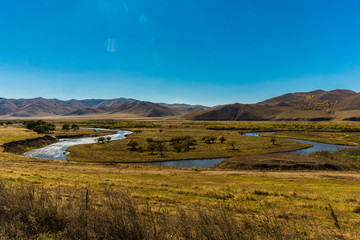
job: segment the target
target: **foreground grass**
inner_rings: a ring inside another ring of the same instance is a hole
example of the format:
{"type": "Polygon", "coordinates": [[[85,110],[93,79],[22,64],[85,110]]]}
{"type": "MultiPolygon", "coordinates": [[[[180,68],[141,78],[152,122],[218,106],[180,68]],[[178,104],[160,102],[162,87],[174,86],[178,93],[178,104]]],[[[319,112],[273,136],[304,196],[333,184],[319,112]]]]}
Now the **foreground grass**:
{"type": "Polygon", "coordinates": [[[105,144],[79,145],[66,149],[71,152],[67,157],[69,161],[94,162],[144,162],[172,160],[191,159],[201,159],[227,157],[249,154],[259,154],[297,150],[309,146],[309,145],[281,139],[274,144],[270,143],[269,138],[264,138],[252,137],[241,135],[235,131],[228,131],[210,130],[194,128],[177,128],[175,129],[164,128],[160,129],[141,129],[142,133],[135,133],[128,135],[126,140],[115,141],[105,144]],[[175,136],[190,136],[196,139],[197,145],[192,147],[190,151],[177,153],[167,141],[165,144],[167,149],[164,152],[164,156],[161,156],[156,150],[153,155],[148,151],[141,152],[137,151],[130,151],[126,144],[131,140],[135,141],[145,148],[147,138],[151,138],[155,141],[166,141],[175,136]],[[227,139],[231,139],[235,140],[235,150],[232,150],[230,146],[225,143],[221,143],[217,140],[212,144],[207,144],[201,140],[202,136],[208,136],[208,135],[217,137],[223,136],[227,139]]]}
{"type": "Polygon", "coordinates": [[[360,235],[358,225],[360,221],[359,175],[355,173],[325,172],[273,172],[200,170],[192,168],[184,169],[149,166],[123,165],[106,165],[62,162],[32,159],[24,157],[10,158],[11,154],[0,153],[0,181],[7,183],[0,187],[0,231],[4,238],[32,238],[37,239],[41,237],[54,238],[99,239],[119,239],[126,234],[133,239],[149,238],[178,239],[214,239],[333,239],[358,239],[360,235]],[[85,190],[89,190],[88,197],[85,190]]]}

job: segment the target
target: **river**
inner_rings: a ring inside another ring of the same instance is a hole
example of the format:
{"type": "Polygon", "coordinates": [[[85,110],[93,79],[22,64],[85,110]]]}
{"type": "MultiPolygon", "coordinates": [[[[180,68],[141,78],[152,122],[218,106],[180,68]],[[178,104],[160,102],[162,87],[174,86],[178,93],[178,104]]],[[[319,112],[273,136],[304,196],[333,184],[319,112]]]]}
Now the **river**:
{"type": "MultiPolygon", "coordinates": [[[[23,156],[42,158],[57,160],[67,161],[66,157],[69,152],[65,150],[69,147],[82,144],[91,144],[96,142],[97,137],[84,137],[86,138],[70,139],[60,139],[60,141],[44,147],[36,149],[31,150],[22,154],[25,155],[23,156]]],[[[110,137],[112,141],[117,140],[124,139],[127,134],[133,133],[129,131],[117,130],[112,130],[117,132],[114,134],[103,136],[104,138],[110,137]]],[[[94,128],[95,131],[105,130],[108,131],[113,129],[108,129],[94,128]]]]}
{"type": "MultiPolygon", "coordinates": [[[[69,152],[65,151],[67,147],[83,144],[88,144],[95,143],[95,140],[99,137],[85,137],[87,138],[71,139],[61,139],[60,141],[42,148],[32,150],[25,153],[23,155],[31,157],[35,157],[42,158],[67,161],[66,157],[69,152]]],[[[215,159],[202,159],[180,160],[171,161],[153,162],[147,164],[164,166],[183,167],[191,167],[210,168],[215,165],[227,159],[225,158],[217,158],[215,159]]],[[[283,152],[281,153],[300,154],[304,155],[319,151],[338,151],[345,148],[352,148],[352,146],[328,144],[304,140],[295,139],[289,138],[285,138],[288,140],[310,144],[313,146],[311,147],[295,151],[283,152]]],[[[103,136],[104,137],[111,137],[111,141],[123,139],[125,138],[127,134],[131,134],[133,132],[121,130],[112,130],[117,132],[115,134],[103,136]]],[[[261,132],[253,132],[251,133],[246,133],[247,136],[260,137],[261,132]]],[[[108,129],[102,129],[96,128],[95,131],[104,130],[110,130],[108,129]]]]}

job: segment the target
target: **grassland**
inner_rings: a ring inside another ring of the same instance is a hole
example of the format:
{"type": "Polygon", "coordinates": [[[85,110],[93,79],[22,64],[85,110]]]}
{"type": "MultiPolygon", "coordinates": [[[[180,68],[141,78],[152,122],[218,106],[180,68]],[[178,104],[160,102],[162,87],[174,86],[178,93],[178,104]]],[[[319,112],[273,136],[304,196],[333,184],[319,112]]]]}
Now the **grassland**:
{"type": "MultiPolygon", "coordinates": [[[[360,239],[360,202],[359,198],[360,186],[360,175],[353,171],[255,171],[164,167],[140,165],[112,164],[103,164],[80,162],[64,162],[31,158],[0,152],[0,238],[7,239],[193,239],[360,239]]],[[[160,140],[175,134],[191,135],[196,138],[206,135],[216,134],[236,139],[241,157],[244,150],[250,152],[256,147],[268,146],[270,151],[278,147],[293,147],[292,143],[280,139],[280,146],[273,146],[267,138],[252,138],[240,135],[234,131],[212,131],[200,128],[179,128],[165,128],[161,134],[158,129],[143,129],[141,133],[129,135],[139,142],[149,136],[160,140]],[[252,143],[252,139],[260,142],[252,143]]],[[[230,146],[218,143],[208,145],[224,147],[225,151],[231,153],[230,146]]],[[[117,143],[87,145],[106,148],[117,143]]],[[[198,141],[197,149],[202,144],[198,141]]],[[[149,157],[160,158],[156,155],[149,157]]],[[[353,140],[356,144],[355,134],[353,140]]]]}
{"type": "MultiPolygon", "coordinates": [[[[189,159],[199,159],[228,157],[249,154],[261,154],[275,152],[279,152],[295,150],[310,146],[309,145],[281,139],[274,144],[271,143],[268,138],[256,138],[242,135],[234,131],[220,131],[196,128],[147,128],[139,130],[142,132],[128,135],[126,140],[121,140],[103,144],[81,145],[71,147],[67,149],[71,153],[67,156],[69,161],[95,162],[144,162],[189,159]],[[148,151],[130,151],[127,143],[131,140],[135,141],[145,148],[148,138],[158,141],[165,141],[166,149],[162,157],[156,150],[153,155],[148,151]],[[191,136],[197,141],[197,145],[191,147],[189,151],[177,152],[173,149],[173,145],[168,142],[170,138],[176,136],[180,137],[187,136],[191,136]],[[223,135],[227,140],[232,139],[235,141],[234,150],[227,143],[221,143],[217,138],[223,135]],[[203,136],[214,136],[216,139],[215,143],[207,144],[202,139],[203,136]]],[[[131,129],[135,132],[139,129],[131,129]]]]}
{"type": "MultiPolygon", "coordinates": [[[[158,234],[162,232],[171,233],[168,238],[174,235],[184,240],[187,236],[180,229],[187,228],[192,239],[196,238],[195,233],[204,238],[198,231],[200,227],[207,228],[206,220],[212,228],[217,229],[218,220],[213,214],[221,214],[222,221],[219,225],[233,224],[230,228],[238,234],[237,227],[242,229],[248,224],[249,231],[242,239],[264,238],[271,239],[287,239],[291,238],[306,239],[327,239],[332,238],[355,239],[359,237],[358,225],[360,221],[358,192],[360,191],[359,175],[355,173],[317,172],[288,172],[278,173],[270,172],[222,171],[191,169],[181,169],[146,166],[79,164],[23,158],[4,158],[1,154],[0,167],[1,180],[11,186],[18,186],[22,189],[18,195],[25,194],[28,186],[39,186],[33,200],[49,199],[42,206],[44,210],[38,209],[30,215],[39,214],[32,222],[42,221],[52,208],[58,213],[47,218],[56,218],[76,225],[61,225],[53,229],[37,229],[32,235],[21,229],[17,232],[35,238],[42,234],[61,234],[65,236],[80,226],[84,227],[82,233],[95,231],[92,223],[97,220],[96,216],[100,213],[104,231],[113,225],[111,221],[121,221],[120,213],[126,208],[136,208],[145,217],[152,213],[154,219],[153,227],[157,228],[158,234]],[[133,202],[128,206],[123,203],[124,196],[108,195],[108,191],[124,195],[133,202]],[[88,211],[84,211],[86,200],[86,189],[90,189],[88,211]],[[41,190],[46,188],[49,195],[46,199],[41,190]],[[335,214],[336,219],[332,215],[329,203],[335,214]],[[86,213],[87,219],[81,218],[86,213]],[[196,219],[203,215],[204,219],[196,219]],[[162,217],[166,223],[161,222],[162,217]],[[340,227],[336,227],[335,221],[340,227]]],[[[223,239],[221,235],[215,235],[212,239],[223,239]]],[[[5,200],[2,200],[0,211],[3,211],[5,200]]],[[[102,235],[101,229],[97,230],[97,237],[102,235]]],[[[137,228],[140,232],[148,225],[137,228]]],[[[146,218],[147,225],[151,219],[146,218]]]]}
{"type": "Polygon", "coordinates": [[[35,138],[42,136],[44,136],[45,135],[40,135],[31,130],[29,130],[23,127],[19,126],[5,126],[7,127],[0,126],[0,145],[4,144],[5,143],[16,141],[28,139],[35,138]]]}

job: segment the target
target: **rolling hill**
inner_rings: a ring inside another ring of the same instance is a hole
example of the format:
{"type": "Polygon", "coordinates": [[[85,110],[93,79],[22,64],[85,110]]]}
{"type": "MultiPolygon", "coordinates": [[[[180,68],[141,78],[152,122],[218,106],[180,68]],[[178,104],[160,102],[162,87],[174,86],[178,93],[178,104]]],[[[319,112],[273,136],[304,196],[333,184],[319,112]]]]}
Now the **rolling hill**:
{"type": "Polygon", "coordinates": [[[239,121],[280,120],[308,120],[313,121],[337,119],[344,120],[357,120],[360,116],[360,94],[353,91],[340,89],[331,91],[317,90],[309,92],[305,92],[289,93],[254,104],[242,104],[238,103],[219,106],[195,113],[187,114],[184,118],[191,120],[205,120],[218,121],[216,120],[239,121]]]}

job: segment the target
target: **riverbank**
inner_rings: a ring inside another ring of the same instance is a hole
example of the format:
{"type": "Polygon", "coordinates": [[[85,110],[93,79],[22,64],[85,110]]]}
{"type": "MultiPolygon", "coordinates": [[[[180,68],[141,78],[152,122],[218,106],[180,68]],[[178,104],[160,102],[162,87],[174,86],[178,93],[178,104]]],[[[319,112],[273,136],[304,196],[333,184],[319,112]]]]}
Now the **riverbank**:
{"type": "Polygon", "coordinates": [[[96,131],[92,129],[82,129],[75,131],[70,131],[56,130],[53,132],[46,135],[44,134],[38,134],[32,131],[19,126],[9,127],[0,129],[0,133],[1,135],[0,140],[3,144],[0,146],[4,152],[7,152],[17,154],[21,154],[30,150],[44,147],[57,142],[61,139],[69,139],[89,137],[97,137],[104,136],[110,134],[116,133],[116,131],[106,130],[96,131]]]}
{"type": "Polygon", "coordinates": [[[17,154],[21,154],[32,149],[40,148],[54,143],[59,141],[58,138],[52,136],[46,135],[45,136],[36,138],[23,140],[6,143],[2,145],[3,151],[6,152],[17,154]]]}

